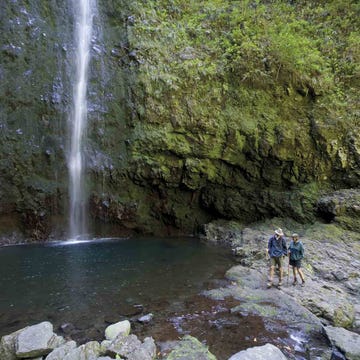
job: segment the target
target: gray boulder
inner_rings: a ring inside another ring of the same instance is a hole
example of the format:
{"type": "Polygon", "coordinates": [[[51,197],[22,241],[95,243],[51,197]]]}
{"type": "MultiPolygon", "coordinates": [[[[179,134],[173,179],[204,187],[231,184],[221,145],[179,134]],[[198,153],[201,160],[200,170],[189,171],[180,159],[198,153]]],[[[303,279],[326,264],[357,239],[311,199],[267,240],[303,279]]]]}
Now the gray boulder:
{"type": "Polygon", "coordinates": [[[208,242],[227,246],[233,248],[242,245],[242,236],[241,232],[242,228],[238,223],[219,220],[209,223],[204,225],[204,229],[205,235],[204,240],[208,242]]]}
{"type": "Polygon", "coordinates": [[[108,347],[106,353],[111,356],[115,356],[118,355],[127,359],[128,360],[151,360],[155,358],[156,354],[156,346],[154,340],[150,337],[145,338],[143,344],[137,337],[137,336],[132,334],[128,336],[119,335],[108,347]]]}
{"type": "Polygon", "coordinates": [[[17,358],[15,352],[16,341],[17,337],[21,331],[25,329],[21,329],[11,334],[3,336],[1,339],[0,344],[0,359],[3,360],[16,360],[17,358]]]}
{"type": "Polygon", "coordinates": [[[101,353],[101,348],[99,343],[95,341],[91,341],[83,345],[68,352],[66,356],[61,359],[63,360],[97,360],[101,353]]]}
{"type": "Polygon", "coordinates": [[[138,322],[143,323],[148,323],[152,320],[154,315],[152,313],[148,313],[150,314],[147,314],[143,316],[138,319],[138,322]]]}
{"type": "Polygon", "coordinates": [[[324,328],[326,334],[332,345],[339,349],[345,355],[346,359],[351,360],[360,360],[360,335],[356,333],[347,330],[343,328],[328,326],[324,328]]]}
{"type": "Polygon", "coordinates": [[[129,357],[129,360],[145,360],[149,359],[150,360],[155,359],[156,355],[156,347],[154,339],[151,337],[146,337],[143,342],[140,348],[137,349],[132,355],[132,357],[129,357]]]}
{"type": "Polygon", "coordinates": [[[129,335],[129,334],[131,330],[131,326],[130,321],[126,320],[111,325],[106,328],[105,331],[105,336],[107,340],[114,340],[117,336],[121,334],[125,336],[129,335]]]}
{"type": "Polygon", "coordinates": [[[141,342],[137,337],[137,336],[132,334],[127,336],[121,335],[120,335],[114,339],[108,347],[107,350],[107,354],[111,356],[115,356],[118,355],[125,357],[126,357],[133,352],[138,348],[141,346],[141,342]]]}
{"type": "Polygon", "coordinates": [[[269,343],[263,346],[253,347],[235,354],[227,360],[287,360],[287,358],[277,347],[269,343]]]}
{"type": "Polygon", "coordinates": [[[61,360],[71,351],[76,348],[76,342],[74,341],[69,341],[67,342],[61,346],[53,350],[46,358],[46,360],[61,360]]]}
{"type": "Polygon", "coordinates": [[[40,357],[48,354],[54,349],[64,343],[64,339],[56,335],[53,331],[53,325],[49,322],[44,322],[28,327],[19,333],[16,339],[15,350],[17,358],[29,358],[40,357]]]}
{"type": "Polygon", "coordinates": [[[203,345],[200,341],[195,338],[191,336],[187,335],[182,339],[179,343],[170,353],[165,360],[216,360],[216,357],[209,351],[207,347],[203,345]]]}

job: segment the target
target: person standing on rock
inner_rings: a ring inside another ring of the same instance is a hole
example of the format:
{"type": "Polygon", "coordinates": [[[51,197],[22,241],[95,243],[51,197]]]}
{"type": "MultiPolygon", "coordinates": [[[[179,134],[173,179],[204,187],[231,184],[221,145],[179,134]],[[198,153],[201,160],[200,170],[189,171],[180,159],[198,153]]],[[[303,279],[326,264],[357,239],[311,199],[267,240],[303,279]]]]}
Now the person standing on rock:
{"type": "Polygon", "coordinates": [[[282,262],[283,257],[287,256],[288,252],[285,237],[284,239],[284,234],[281,228],[277,228],[273,236],[269,238],[268,242],[267,255],[270,260],[270,269],[269,280],[267,286],[268,288],[272,287],[275,270],[276,265],[279,271],[279,281],[278,286],[280,287],[282,285],[283,271],[282,266],[282,262]]]}
{"type": "Polygon", "coordinates": [[[292,235],[292,240],[290,243],[288,251],[289,253],[289,264],[292,266],[294,279],[293,284],[294,285],[298,284],[297,283],[296,271],[298,273],[302,281],[301,287],[305,285],[305,282],[304,275],[301,268],[301,262],[304,256],[304,247],[301,241],[299,241],[299,235],[295,233],[293,234],[292,235]]]}

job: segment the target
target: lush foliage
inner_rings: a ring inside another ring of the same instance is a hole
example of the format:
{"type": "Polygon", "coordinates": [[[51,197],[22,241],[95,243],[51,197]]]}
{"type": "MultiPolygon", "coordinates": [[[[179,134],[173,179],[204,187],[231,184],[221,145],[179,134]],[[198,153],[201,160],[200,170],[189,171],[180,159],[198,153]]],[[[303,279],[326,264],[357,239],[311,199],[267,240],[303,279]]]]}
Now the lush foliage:
{"type": "MultiPolygon", "coordinates": [[[[138,50],[139,60],[153,80],[161,82],[163,90],[175,91],[185,84],[199,87],[199,82],[209,77],[227,83],[230,75],[232,82],[251,87],[272,87],[279,84],[313,96],[322,95],[331,95],[344,100],[349,86],[358,85],[359,79],[359,51],[360,45],[359,24],[360,6],[357,1],[240,1],[222,1],[218,0],[196,1],[165,0],[134,2],[133,10],[137,15],[134,30],[134,45],[138,50]]],[[[148,89],[155,95],[163,96],[163,91],[157,87],[148,89]]],[[[223,92],[212,95],[219,98],[223,92]]],[[[222,90],[227,90],[226,84],[222,90]]]]}

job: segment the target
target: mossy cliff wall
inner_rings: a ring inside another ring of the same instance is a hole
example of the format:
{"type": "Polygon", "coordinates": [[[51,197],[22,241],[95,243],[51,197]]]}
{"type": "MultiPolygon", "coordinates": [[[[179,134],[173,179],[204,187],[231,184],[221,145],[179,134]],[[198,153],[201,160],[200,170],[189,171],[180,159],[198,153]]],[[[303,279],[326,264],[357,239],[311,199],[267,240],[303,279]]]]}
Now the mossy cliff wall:
{"type": "MultiPolygon", "coordinates": [[[[86,150],[90,213],[92,218],[142,232],[153,233],[171,232],[192,233],[202,224],[214,218],[236,219],[245,222],[276,216],[288,216],[300,221],[312,221],[316,215],[316,202],[321,193],[332,189],[358,187],[360,178],[359,91],[359,6],[356,2],[224,1],[103,1],[99,2],[99,16],[93,42],[89,97],[90,108],[86,150]]],[[[2,5],[0,26],[3,34],[0,57],[1,145],[1,215],[16,214],[33,236],[43,236],[53,231],[51,217],[57,215],[66,220],[67,204],[67,170],[65,165],[67,142],[67,115],[71,106],[71,56],[73,52],[72,30],[73,22],[70,6],[57,7],[55,2],[26,1],[2,5]]]]}

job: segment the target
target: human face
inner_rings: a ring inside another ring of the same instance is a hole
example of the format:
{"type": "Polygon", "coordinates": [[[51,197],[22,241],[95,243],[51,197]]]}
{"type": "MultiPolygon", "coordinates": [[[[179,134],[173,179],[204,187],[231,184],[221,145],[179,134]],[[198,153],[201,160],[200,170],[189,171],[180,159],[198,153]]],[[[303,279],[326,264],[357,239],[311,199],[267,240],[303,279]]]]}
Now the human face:
{"type": "Polygon", "coordinates": [[[295,243],[298,241],[298,237],[294,237],[292,238],[295,243]]]}

